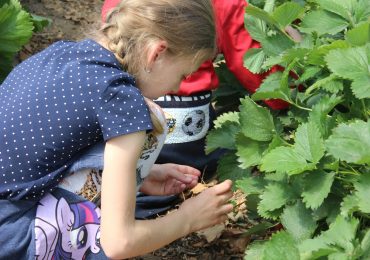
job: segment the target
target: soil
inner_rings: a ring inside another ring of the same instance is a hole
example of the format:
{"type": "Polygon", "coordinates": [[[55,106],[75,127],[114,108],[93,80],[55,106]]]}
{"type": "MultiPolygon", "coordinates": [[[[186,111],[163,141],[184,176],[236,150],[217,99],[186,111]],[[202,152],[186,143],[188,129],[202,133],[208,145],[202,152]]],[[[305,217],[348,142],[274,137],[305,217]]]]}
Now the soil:
{"type": "MultiPolygon", "coordinates": [[[[243,236],[243,232],[251,225],[247,222],[245,204],[243,201],[244,196],[236,193],[235,201],[241,201],[233,214],[229,215],[230,219],[223,225],[214,227],[202,233],[196,233],[175,241],[169,245],[144,256],[134,258],[131,260],[183,259],[192,260],[203,259],[201,260],[234,259],[243,259],[244,251],[251,238],[243,236]]],[[[34,14],[50,18],[52,21],[51,25],[41,32],[35,34],[27,45],[22,50],[18,56],[19,62],[33,54],[40,51],[54,42],[60,40],[81,40],[87,35],[85,34],[97,27],[97,23],[100,19],[100,11],[104,0],[90,0],[86,1],[76,0],[21,0],[23,7],[30,12],[34,14]]],[[[194,192],[189,196],[194,196],[196,192],[194,192]]]]}

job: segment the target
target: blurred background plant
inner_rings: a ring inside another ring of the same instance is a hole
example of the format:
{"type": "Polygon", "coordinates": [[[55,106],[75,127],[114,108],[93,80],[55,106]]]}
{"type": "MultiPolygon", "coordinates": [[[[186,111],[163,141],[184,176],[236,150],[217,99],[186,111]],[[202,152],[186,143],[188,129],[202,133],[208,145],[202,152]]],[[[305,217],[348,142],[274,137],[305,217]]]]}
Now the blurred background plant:
{"type": "Polygon", "coordinates": [[[35,15],[26,11],[18,0],[0,0],[0,84],[11,70],[14,64],[14,60],[16,55],[24,45],[28,43],[34,33],[42,30],[51,23],[51,20],[47,18],[35,15]]]}

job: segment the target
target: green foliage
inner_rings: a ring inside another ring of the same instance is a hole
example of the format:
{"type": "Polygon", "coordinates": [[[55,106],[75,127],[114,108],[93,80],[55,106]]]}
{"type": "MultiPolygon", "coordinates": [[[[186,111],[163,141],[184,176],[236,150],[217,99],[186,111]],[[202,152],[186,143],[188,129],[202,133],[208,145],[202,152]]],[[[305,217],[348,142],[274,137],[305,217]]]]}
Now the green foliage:
{"type": "Polygon", "coordinates": [[[228,168],[237,173],[236,186],[246,193],[249,213],[263,221],[275,221],[283,224],[284,230],[272,235],[271,240],[254,242],[246,251],[246,259],[370,259],[370,207],[368,201],[370,194],[370,3],[366,0],[352,0],[268,1],[252,0],[246,9],[245,24],[253,39],[261,43],[261,48],[248,51],[244,57],[244,65],[254,73],[261,73],[275,66],[280,66],[281,70],[266,77],[261,86],[251,97],[242,97],[237,112],[223,114],[217,121],[217,128],[210,133],[207,139],[207,148],[224,147],[229,150],[227,162],[219,161],[220,170],[228,168]],[[291,105],[289,111],[273,111],[255,102],[278,97],[291,105]],[[284,29],[289,25],[299,31],[303,39],[297,43],[284,29]]]}
{"type": "Polygon", "coordinates": [[[1,0],[0,3],[0,83],[3,81],[12,68],[14,56],[30,39],[33,33],[40,30],[44,27],[48,25],[50,21],[39,16],[32,15],[23,9],[19,1],[17,0],[1,0]]]}

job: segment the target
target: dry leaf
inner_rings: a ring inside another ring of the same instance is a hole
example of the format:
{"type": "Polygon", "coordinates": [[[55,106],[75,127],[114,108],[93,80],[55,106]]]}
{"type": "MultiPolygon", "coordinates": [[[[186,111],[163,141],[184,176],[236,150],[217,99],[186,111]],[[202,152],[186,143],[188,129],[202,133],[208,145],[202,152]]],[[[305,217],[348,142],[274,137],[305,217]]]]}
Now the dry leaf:
{"type": "Polygon", "coordinates": [[[225,225],[223,222],[222,224],[216,225],[211,227],[197,232],[198,235],[205,237],[208,243],[209,243],[218,238],[219,238],[225,229],[225,225]]]}

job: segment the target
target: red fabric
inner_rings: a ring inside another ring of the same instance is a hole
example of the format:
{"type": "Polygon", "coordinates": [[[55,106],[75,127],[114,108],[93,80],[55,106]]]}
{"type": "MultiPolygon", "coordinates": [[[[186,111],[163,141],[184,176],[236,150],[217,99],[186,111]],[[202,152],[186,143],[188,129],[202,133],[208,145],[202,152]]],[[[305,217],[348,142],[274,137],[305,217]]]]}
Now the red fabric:
{"type": "MultiPolygon", "coordinates": [[[[247,4],[245,0],[213,0],[216,16],[216,22],[218,37],[217,41],[219,53],[223,53],[228,68],[248,91],[254,93],[259,86],[266,75],[253,74],[243,66],[243,57],[246,51],[252,48],[260,48],[259,43],[253,40],[245,28],[244,21],[245,8],[247,4]]],[[[206,61],[199,69],[188,78],[181,83],[179,92],[176,94],[185,96],[197,92],[216,89],[219,85],[219,81],[215,72],[212,61],[206,61]]],[[[266,100],[265,103],[274,109],[283,109],[288,107],[287,103],[281,100],[266,100]]],[[[103,21],[108,10],[117,5],[120,0],[105,0],[102,10],[103,21]]]]}

